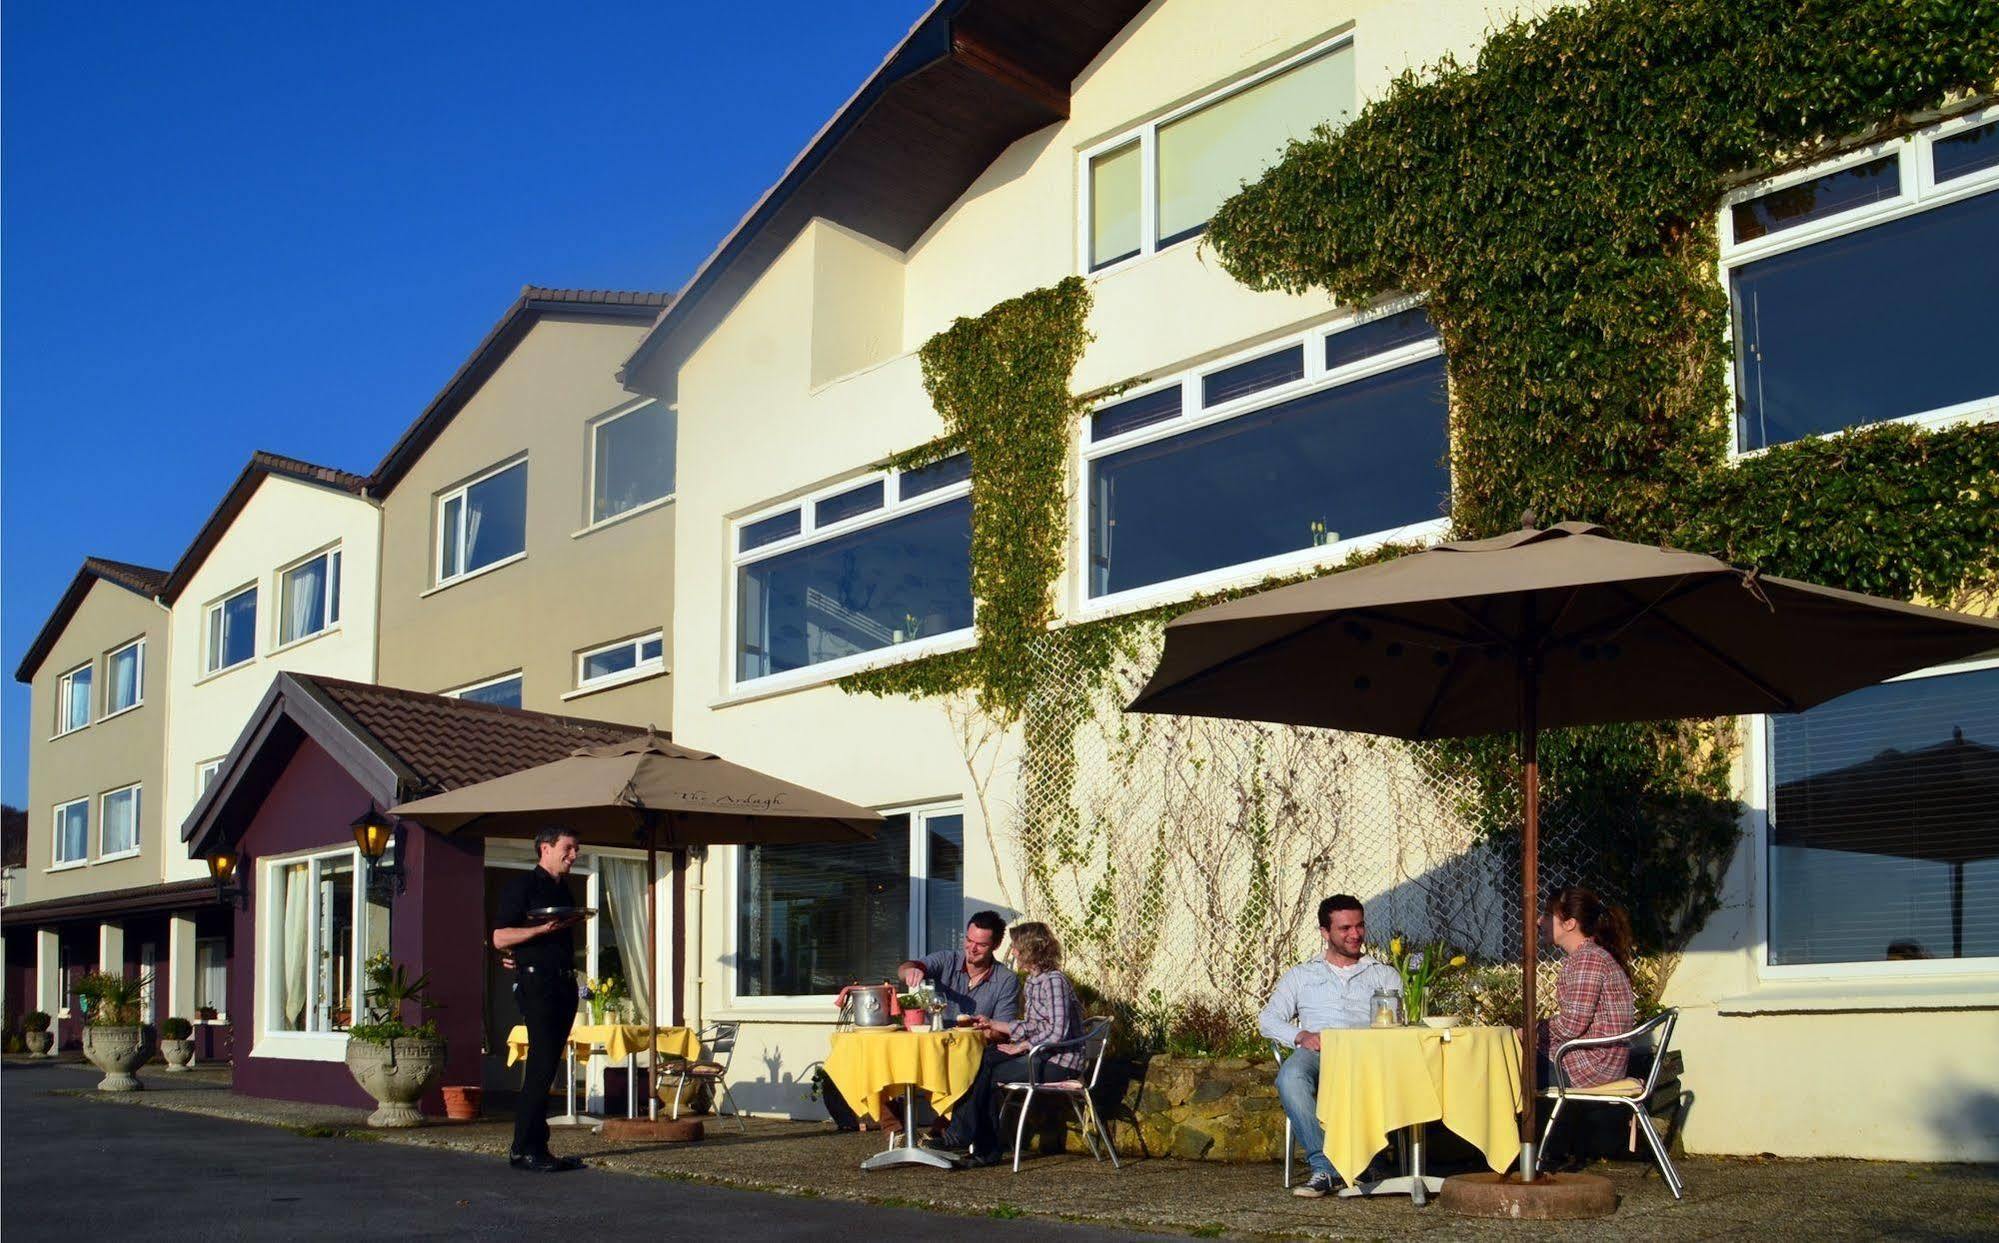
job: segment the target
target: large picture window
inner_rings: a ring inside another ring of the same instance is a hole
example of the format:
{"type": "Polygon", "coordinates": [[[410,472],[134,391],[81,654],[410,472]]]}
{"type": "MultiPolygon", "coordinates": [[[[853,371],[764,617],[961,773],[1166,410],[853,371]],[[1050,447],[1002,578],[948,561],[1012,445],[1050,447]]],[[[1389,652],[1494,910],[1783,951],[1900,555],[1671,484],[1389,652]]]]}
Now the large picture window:
{"type": "Polygon", "coordinates": [[[279,576],[279,643],[289,644],[322,632],[340,622],[341,571],[342,557],[339,549],[317,555],[281,572],[279,576]]]}
{"type": "Polygon", "coordinates": [[[436,575],[438,584],[453,581],[524,553],[528,463],[524,459],[499,468],[438,497],[438,549],[436,575]]]}
{"type": "Polygon", "coordinates": [[[265,865],[266,896],[261,913],[264,925],[264,1031],[268,1034],[339,1032],[361,1019],[363,966],[368,956],[388,949],[388,909],[368,896],[365,883],[359,883],[358,852],[350,848],[310,857],[273,861],[265,865]]]}
{"type": "Polygon", "coordinates": [[[1768,717],[1768,956],[1772,966],[1999,957],[1999,666],[1908,678],[1860,690],[1798,715],[1768,717]]]}
{"type": "Polygon", "coordinates": [[[204,673],[213,673],[245,663],[254,658],[256,647],[257,586],[251,585],[210,606],[206,612],[204,673]]]}
{"type": "Polygon", "coordinates": [[[136,853],[140,844],[140,819],[141,791],[138,784],[102,795],[100,813],[100,854],[103,859],[136,853]]]}
{"type": "Polygon", "coordinates": [[[1733,314],[1736,449],[1739,453],[1868,424],[1904,419],[1929,425],[1999,412],[1999,350],[1992,347],[1990,294],[1999,284],[1999,143],[1992,120],[1976,117],[1944,124],[1737,195],[1723,213],[1724,259],[1733,314]]]}
{"type": "Polygon", "coordinates": [[[1354,58],[1350,41],[1343,38],[1286,61],[1242,83],[1223,89],[1083,151],[1079,178],[1083,199],[1083,269],[1098,270],[1199,235],[1221,203],[1276,162],[1291,141],[1309,136],[1317,126],[1350,118],[1356,110],[1354,58]]]}
{"type": "Polygon", "coordinates": [[[94,664],[86,664],[59,676],[57,684],[55,734],[59,736],[87,726],[91,719],[91,693],[94,664]]]}
{"type": "Polygon", "coordinates": [[[53,810],[52,865],[81,864],[88,860],[89,818],[90,799],[85,798],[58,805],[53,810]]]}
{"type": "Polygon", "coordinates": [[[907,958],[956,946],[963,923],[963,813],[957,808],[940,808],[887,815],[874,841],[831,846],[749,846],[739,853],[737,991],[739,997],[817,996],[834,993],[849,982],[893,980],[896,966],[907,958]]]}
{"type": "Polygon", "coordinates": [[[1320,557],[1399,535],[1423,534],[1439,526],[1449,506],[1446,364],[1422,311],[1409,310],[1262,349],[1099,408],[1091,417],[1085,449],[1088,516],[1087,596],[1100,603],[1139,590],[1177,591],[1220,576],[1320,557]]]}
{"type": "Polygon", "coordinates": [[[598,421],[591,428],[591,523],[603,522],[669,496],[675,491],[675,414],[659,402],[651,402],[598,421]]]}
{"type": "Polygon", "coordinates": [[[973,625],[969,561],[971,503],[969,475],[933,467],[892,481],[883,476],[861,485],[846,484],[778,513],[758,515],[736,526],[735,676],[738,683],[837,662],[908,643],[933,648],[938,640],[963,635],[973,625]]]}

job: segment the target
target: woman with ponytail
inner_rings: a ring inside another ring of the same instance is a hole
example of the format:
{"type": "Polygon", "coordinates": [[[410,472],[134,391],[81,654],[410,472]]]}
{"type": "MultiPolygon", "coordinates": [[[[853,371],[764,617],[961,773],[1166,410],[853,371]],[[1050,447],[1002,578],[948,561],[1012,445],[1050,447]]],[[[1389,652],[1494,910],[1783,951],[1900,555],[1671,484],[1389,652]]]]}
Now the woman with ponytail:
{"type": "MultiPolygon", "coordinates": [[[[1544,935],[1565,954],[1557,981],[1558,1014],[1541,1024],[1541,1050],[1544,1079],[1549,1077],[1549,1059],[1564,1042],[1580,1038],[1598,1038],[1627,1032],[1635,1026],[1635,1002],[1630,978],[1631,934],[1626,914],[1587,889],[1566,885],[1548,895],[1544,935]]],[[[1620,1044],[1571,1050],[1563,1059],[1562,1067],[1570,1087],[1585,1088],[1598,1086],[1626,1077],[1629,1047],[1620,1044]]]]}

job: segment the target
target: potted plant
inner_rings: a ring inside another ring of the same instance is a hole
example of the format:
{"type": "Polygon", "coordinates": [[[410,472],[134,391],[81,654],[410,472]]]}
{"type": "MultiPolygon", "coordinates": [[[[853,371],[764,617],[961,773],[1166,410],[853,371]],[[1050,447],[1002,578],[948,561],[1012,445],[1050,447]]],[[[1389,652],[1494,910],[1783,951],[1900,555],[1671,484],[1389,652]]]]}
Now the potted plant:
{"type": "Polygon", "coordinates": [[[150,975],[132,977],[101,971],[85,974],[75,990],[86,1015],[82,1048],[87,1059],[105,1073],[97,1088],[103,1091],[134,1091],[144,1087],[133,1073],[150,1057],[152,1050],[141,1017],[145,994],[151,983],[150,975]]]}
{"type": "Polygon", "coordinates": [[[194,1055],[191,1022],[183,1017],[169,1017],[160,1024],[160,1050],[169,1072],[183,1072],[188,1070],[194,1055]]]}
{"type": "Polygon", "coordinates": [[[608,1010],[615,1017],[620,1004],[627,996],[626,986],[619,976],[614,974],[602,979],[588,979],[586,986],[586,996],[593,1026],[605,1024],[608,1010]]]}
{"type": "Polygon", "coordinates": [[[51,1017],[48,1013],[37,1010],[24,1015],[23,1024],[25,1046],[30,1054],[38,1057],[51,1055],[53,1038],[50,1032],[51,1017]]]}
{"type": "Polygon", "coordinates": [[[219,1010],[213,1006],[198,1006],[197,1011],[197,1018],[204,1022],[216,1022],[219,1017],[219,1010]]]}
{"type": "Polygon", "coordinates": [[[366,1121],[373,1127],[419,1126],[423,1121],[415,1103],[442,1079],[448,1046],[427,1012],[440,1008],[427,997],[428,974],[409,980],[404,965],[393,963],[385,952],[366,960],[366,1021],[349,1028],[345,1062],[358,1083],[379,1105],[366,1121]],[[407,1006],[415,1006],[422,1019],[414,1026],[403,1021],[407,1006]]]}

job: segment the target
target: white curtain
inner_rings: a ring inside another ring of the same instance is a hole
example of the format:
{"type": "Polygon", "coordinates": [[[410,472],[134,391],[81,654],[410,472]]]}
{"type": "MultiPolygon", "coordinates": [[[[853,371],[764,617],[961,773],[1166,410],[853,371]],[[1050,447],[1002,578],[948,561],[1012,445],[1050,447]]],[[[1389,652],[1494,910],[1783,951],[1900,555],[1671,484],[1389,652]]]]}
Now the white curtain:
{"type": "Polygon", "coordinates": [[[134,646],[116,655],[108,662],[111,682],[109,700],[114,710],[134,704],[138,698],[139,648],[134,646]]]}
{"type": "Polygon", "coordinates": [[[651,933],[644,861],[604,858],[600,860],[602,885],[609,917],[613,921],[639,1024],[644,1025],[651,1023],[652,984],[655,943],[651,933]]]}
{"type": "Polygon", "coordinates": [[[307,970],[308,942],[311,914],[309,866],[300,864],[286,868],[281,927],[283,941],[282,1016],[286,1030],[303,1030],[307,996],[307,970]]]}
{"type": "Polygon", "coordinates": [[[326,564],[325,559],[317,559],[290,572],[288,576],[289,598],[286,602],[287,611],[284,640],[288,642],[315,633],[324,627],[322,612],[325,596],[324,576],[326,564]]]}
{"type": "Polygon", "coordinates": [[[484,563],[475,559],[479,530],[482,523],[483,512],[472,500],[471,493],[468,489],[465,501],[465,536],[460,557],[460,569],[468,572],[484,563]]]}

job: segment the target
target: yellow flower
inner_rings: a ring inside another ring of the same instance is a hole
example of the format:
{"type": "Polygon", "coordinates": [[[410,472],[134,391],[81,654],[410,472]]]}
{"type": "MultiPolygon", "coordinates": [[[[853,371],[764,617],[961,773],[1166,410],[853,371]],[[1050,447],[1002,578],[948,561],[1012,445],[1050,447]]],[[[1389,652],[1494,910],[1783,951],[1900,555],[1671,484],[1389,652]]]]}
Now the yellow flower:
{"type": "Polygon", "coordinates": [[[1455,956],[1450,960],[1449,965],[1453,967],[1459,967],[1465,965],[1467,961],[1467,955],[1460,954],[1455,956]]]}
{"type": "Polygon", "coordinates": [[[1403,951],[1403,944],[1400,936],[1396,936],[1391,939],[1390,948],[1391,955],[1399,957],[1403,951]]]}

